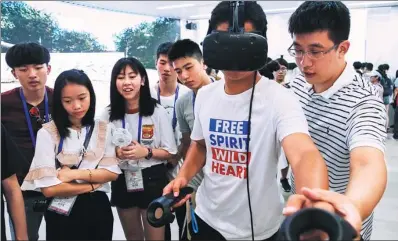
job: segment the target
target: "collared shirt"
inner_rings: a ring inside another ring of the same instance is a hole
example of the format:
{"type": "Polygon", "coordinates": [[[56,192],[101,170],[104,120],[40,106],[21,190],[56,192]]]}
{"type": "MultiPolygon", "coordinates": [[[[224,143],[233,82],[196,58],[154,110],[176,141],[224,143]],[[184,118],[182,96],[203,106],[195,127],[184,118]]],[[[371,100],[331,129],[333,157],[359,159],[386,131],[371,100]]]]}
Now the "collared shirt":
{"type": "MultiPolygon", "coordinates": [[[[309,126],[309,131],[312,138],[318,149],[321,153],[327,164],[329,177],[329,186],[331,190],[341,193],[345,193],[350,177],[350,153],[354,148],[367,146],[376,148],[380,150],[384,153],[385,149],[386,129],[386,110],[381,101],[374,93],[374,89],[352,70],[350,66],[347,66],[343,72],[333,85],[327,90],[321,93],[315,93],[312,85],[307,82],[302,74],[298,75],[290,84],[291,88],[299,99],[305,113],[309,126]]],[[[372,224],[373,214],[364,221],[362,233],[365,240],[370,239],[372,224]]],[[[292,175],[292,191],[295,192],[294,182],[294,178],[292,175]]]]}

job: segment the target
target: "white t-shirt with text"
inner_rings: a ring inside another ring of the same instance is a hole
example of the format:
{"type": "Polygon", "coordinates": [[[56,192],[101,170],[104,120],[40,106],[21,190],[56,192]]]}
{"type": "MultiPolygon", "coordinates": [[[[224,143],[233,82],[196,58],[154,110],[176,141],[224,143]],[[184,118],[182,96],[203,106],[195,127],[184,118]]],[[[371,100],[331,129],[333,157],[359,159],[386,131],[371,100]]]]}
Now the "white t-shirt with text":
{"type": "MultiPolygon", "coordinates": [[[[246,144],[247,140],[249,107],[252,88],[238,95],[227,95],[224,90],[224,81],[220,81],[199,89],[195,105],[195,120],[191,140],[205,140],[206,146],[206,163],[203,169],[204,173],[204,179],[197,192],[196,199],[197,205],[195,211],[199,217],[229,240],[243,240],[251,238],[251,231],[247,192],[246,144]]],[[[263,76],[256,85],[253,102],[251,122],[251,136],[249,158],[250,192],[254,226],[254,239],[267,239],[277,232],[283,219],[282,211],[283,205],[283,199],[280,192],[276,175],[278,171],[278,158],[280,153],[282,140],[287,136],[294,133],[303,133],[308,134],[308,125],[302,109],[297,99],[285,87],[263,76]]]]}

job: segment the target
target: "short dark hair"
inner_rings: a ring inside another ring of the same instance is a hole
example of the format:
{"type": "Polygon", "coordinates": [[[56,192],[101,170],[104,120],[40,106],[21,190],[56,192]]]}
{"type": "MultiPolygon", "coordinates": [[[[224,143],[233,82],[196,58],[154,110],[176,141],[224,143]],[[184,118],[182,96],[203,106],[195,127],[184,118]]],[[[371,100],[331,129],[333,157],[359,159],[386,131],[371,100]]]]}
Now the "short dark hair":
{"type": "MultiPolygon", "coordinates": [[[[256,30],[261,32],[262,36],[266,38],[267,26],[267,19],[264,11],[260,5],[256,2],[252,1],[244,1],[244,22],[250,21],[253,25],[256,30]]],[[[229,22],[231,16],[230,1],[222,1],[212,10],[211,17],[209,21],[209,28],[208,33],[216,29],[218,25],[225,22],[229,22]]]]}
{"type": "Polygon", "coordinates": [[[384,68],[385,70],[389,70],[390,66],[388,64],[384,64],[384,68]]]}
{"type": "Polygon", "coordinates": [[[160,55],[165,55],[167,56],[169,51],[173,44],[172,42],[165,42],[161,44],[160,44],[157,49],[156,56],[157,56],[156,59],[157,60],[159,59],[160,55]]]}
{"type": "Polygon", "coordinates": [[[279,64],[278,67],[278,71],[279,69],[279,65],[280,65],[282,65],[286,67],[287,69],[288,67],[288,62],[283,58],[279,58],[275,60],[278,64],[279,64]]]}
{"type": "Polygon", "coordinates": [[[348,8],[340,1],[306,1],[299,6],[294,12],[289,19],[289,32],[293,37],[293,34],[301,34],[312,33],[318,31],[328,31],[328,35],[334,44],[338,44],[345,40],[348,40],[349,36],[351,23],[350,22],[350,13],[348,8]]]}
{"type": "Polygon", "coordinates": [[[267,64],[266,66],[267,68],[271,73],[280,69],[279,63],[275,60],[272,61],[268,63],[267,64]]]}
{"type": "Polygon", "coordinates": [[[199,62],[203,60],[203,55],[201,50],[198,44],[195,42],[189,39],[182,39],[184,40],[179,40],[174,43],[170,49],[168,53],[168,57],[170,61],[174,61],[180,58],[189,57],[195,58],[195,59],[199,61],[199,62]]]}
{"type": "Polygon", "coordinates": [[[366,63],[366,66],[365,66],[367,70],[373,71],[371,70],[373,70],[373,64],[371,63],[366,63]]]}
{"type": "Polygon", "coordinates": [[[362,64],[361,68],[365,68],[367,66],[367,62],[362,62],[362,64]]]}
{"type": "Polygon", "coordinates": [[[358,69],[362,68],[362,63],[358,61],[354,62],[353,65],[354,69],[358,69]]]}
{"type": "Polygon", "coordinates": [[[297,64],[292,62],[293,63],[288,63],[288,68],[287,66],[288,70],[294,70],[297,66],[297,64]]]}
{"type": "Polygon", "coordinates": [[[154,109],[157,103],[157,101],[151,97],[148,75],[146,70],[142,63],[137,59],[133,57],[123,58],[118,60],[112,69],[110,87],[110,111],[109,109],[110,116],[109,121],[122,120],[126,112],[126,102],[123,96],[119,92],[116,85],[117,77],[120,73],[120,72],[126,68],[126,66],[130,66],[135,72],[139,74],[144,81],[144,86],[140,86],[139,103],[139,112],[140,116],[150,116],[154,113],[154,109]]]}
{"type": "Polygon", "coordinates": [[[86,114],[82,120],[82,125],[94,125],[95,110],[96,102],[96,98],[93,86],[88,76],[81,70],[71,69],[62,72],[57,78],[55,82],[54,87],[52,109],[52,114],[53,120],[58,130],[59,134],[62,138],[68,137],[71,132],[67,129],[72,125],[68,117],[69,115],[63,106],[62,101],[62,91],[65,86],[71,83],[80,85],[84,86],[88,89],[90,96],[90,103],[89,108],[86,114]]]}
{"type": "Polygon", "coordinates": [[[13,69],[16,67],[20,67],[25,65],[34,64],[48,64],[50,61],[50,55],[48,49],[41,45],[33,42],[24,43],[16,44],[9,49],[6,53],[5,59],[8,66],[13,69]]]}

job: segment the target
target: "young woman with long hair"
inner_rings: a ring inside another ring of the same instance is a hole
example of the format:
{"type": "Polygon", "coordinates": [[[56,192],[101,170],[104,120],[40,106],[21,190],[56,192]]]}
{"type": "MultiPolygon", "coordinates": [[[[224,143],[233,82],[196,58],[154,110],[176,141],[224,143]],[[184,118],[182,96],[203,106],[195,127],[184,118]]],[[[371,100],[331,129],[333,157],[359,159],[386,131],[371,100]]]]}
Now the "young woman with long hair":
{"type": "Polygon", "coordinates": [[[55,82],[53,98],[53,121],[45,124],[38,132],[35,153],[31,166],[22,186],[22,190],[33,190],[40,191],[48,198],[47,203],[38,203],[36,209],[46,209],[45,215],[46,221],[46,240],[111,240],[113,232],[113,216],[109,199],[106,193],[110,191],[109,182],[115,180],[121,172],[115,154],[115,147],[112,143],[110,129],[105,121],[94,121],[96,100],[93,87],[89,78],[82,70],[68,70],[61,73],[57,78],[55,82]]]}
{"type": "Polygon", "coordinates": [[[121,58],[113,68],[111,77],[110,98],[110,106],[105,111],[101,118],[111,122],[114,127],[113,137],[116,144],[119,137],[125,138],[119,135],[122,131],[127,131],[130,138],[127,143],[116,148],[116,154],[119,159],[119,166],[123,172],[116,181],[112,182],[112,190],[111,203],[116,206],[124,231],[127,240],[164,240],[164,227],[156,228],[149,225],[146,215],[146,210],[150,202],[162,195],[163,189],[168,182],[166,163],[177,151],[171,123],[168,118],[166,110],[151,97],[147,72],[141,62],[135,58],[121,58]]]}

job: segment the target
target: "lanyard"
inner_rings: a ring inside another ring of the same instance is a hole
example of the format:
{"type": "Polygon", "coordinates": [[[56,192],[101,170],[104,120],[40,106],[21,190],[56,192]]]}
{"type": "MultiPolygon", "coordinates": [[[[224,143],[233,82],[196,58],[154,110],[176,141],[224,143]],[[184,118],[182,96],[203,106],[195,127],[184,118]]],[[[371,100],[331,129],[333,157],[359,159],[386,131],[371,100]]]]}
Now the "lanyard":
{"type": "Polygon", "coordinates": [[[195,115],[194,111],[195,107],[195,105],[196,95],[194,91],[192,91],[192,96],[193,110],[193,114],[195,115]]]}
{"type": "MultiPolygon", "coordinates": [[[[178,98],[179,90],[179,85],[177,85],[177,87],[175,91],[175,96],[173,108],[173,113],[172,124],[173,130],[174,132],[177,124],[177,121],[175,107],[176,102],[178,98]]],[[[158,90],[157,94],[158,96],[158,100],[159,104],[161,104],[160,95],[160,86],[158,86],[158,90]]]]}
{"type": "MultiPolygon", "coordinates": [[[[64,139],[65,138],[61,137],[60,140],[58,147],[58,154],[62,151],[64,139]]],[[[84,143],[88,142],[87,141],[88,136],[89,138],[89,128],[90,127],[86,126],[86,135],[84,143]]],[[[77,169],[79,168],[82,162],[83,158],[82,158],[79,163],[77,167],[77,169]]],[[[84,152],[87,150],[83,150],[83,153],[82,151],[81,155],[85,153],[84,152]]],[[[82,146],[85,148],[88,148],[86,147],[82,146]]],[[[92,127],[90,128],[95,128],[93,127],[92,127]]]]}
{"type": "MultiPolygon", "coordinates": [[[[142,120],[142,116],[140,115],[139,114],[138,130],[137,142],[140,143],[141,137],[142,120]]],[[[125,128],[125,118],[123,118],[122,121],[122,126],[124,130],[125,128]]]]}
{"type": "MultiPolygon", "coordinates": [[[[20,88],[19,91],[20,97],[22,101],[24,110],[25,116],[30,134],[33,146],[35,149],[36,140],[35,136],[33,132],[33,129],[29,112],[28,111],[26,99],[23,93],[22,88],[20,88]]],[[[48,101],[47,92],[45,88],[45,94],[44,98],[45,106],[45,121],[48,122],[49,122],[49,112],[48,101]]]]}

